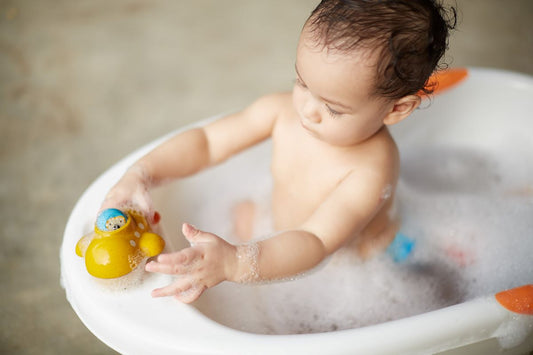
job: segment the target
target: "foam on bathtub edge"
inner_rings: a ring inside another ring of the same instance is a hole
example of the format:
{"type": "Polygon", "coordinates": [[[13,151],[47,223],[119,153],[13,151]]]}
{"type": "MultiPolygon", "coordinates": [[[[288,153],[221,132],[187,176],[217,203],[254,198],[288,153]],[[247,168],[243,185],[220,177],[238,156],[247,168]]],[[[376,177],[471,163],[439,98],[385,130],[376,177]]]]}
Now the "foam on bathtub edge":
{"type": "Polygon", "coordinates": [[[529,339],[530,341],[533,337],[533,284],[529,284],[523,286],[500,292],[495,295],[497,302],[504,308],[513,313],[509,313],[509,319],[502,324],[497,330],[494,335],[498,340],[500,346],[504,349],[514,348],[529,339]]]}

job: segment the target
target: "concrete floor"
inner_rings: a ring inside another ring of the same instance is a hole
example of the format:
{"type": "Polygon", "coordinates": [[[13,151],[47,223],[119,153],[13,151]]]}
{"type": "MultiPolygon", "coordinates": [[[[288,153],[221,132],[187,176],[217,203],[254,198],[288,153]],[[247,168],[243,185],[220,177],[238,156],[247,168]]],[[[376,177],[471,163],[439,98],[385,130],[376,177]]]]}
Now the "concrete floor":
{"type": "MultiPolygon", "coordinates": [[[[133,149],[185,124],[216,114],[242,107],[261,94],[290,89],[293,79],[294,50],[301,25],[317,0],[150,1],[146,0],[85,1],[59,0],[0,0],[0,159],[1,239],[3,246],[0,250],[0,354],[115,354],[87,330],[70,307],[59,284],[59,251],[63,230],[71,209],[85,188],[102,172],[133,149]]],[[[457,0],[461,13],[459,29],[452,37],[448,59],[452,66],[482,66],[513,70],[533,75],[533,0],[457,0]]]]}

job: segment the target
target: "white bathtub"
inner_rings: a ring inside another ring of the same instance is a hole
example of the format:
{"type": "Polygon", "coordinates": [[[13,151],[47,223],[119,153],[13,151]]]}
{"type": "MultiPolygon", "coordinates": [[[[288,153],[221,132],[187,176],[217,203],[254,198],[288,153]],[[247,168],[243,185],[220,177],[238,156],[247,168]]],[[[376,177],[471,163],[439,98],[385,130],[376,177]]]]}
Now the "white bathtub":
{"type": "MultiPolygon", "coordinates": [[[[170,282],[166,275],[150,275],[139,285],[123,291],[112,291],[98,283],[86,271],[82,260],[73,251],[79,238],[93,228],[94,216],[104,195],[131,163],[165,139],[163,138],[131,154],[104,173],[83,194],[73,210],[66,226],[61,253],[61,277],[68,299],[77,314],[90,331],[112,348],[123,354],[447,354],[526,354],[533,349],[533,316],[514,313],[505,309],[496,301],[493,292],[462,303],[396,320],[358,328],[308,334],[270,335],[245,332],[216,315],[216,296],[206,294],[196,305],[184,305],[172,299],[151,299],[150,290],[170,282]]],[[[436,97],[429,108],[421,110],[393,130],[408,166],[417,162],[417,155],[434,147],[472,147],[487,154],[519,147],[515,154],[533,155],[533,78],[517,74],[492,70],[470,69],[468,78],[458,86],[436,97]],[[525,142],[530,142],[530,150],[524,151],[525,142]]],[[[224,214],[232,200],[246,197],[256,184],[268,183],[268,143],[253,149],[243,155],[201,175],[157,190],[154,199],[157,209],[161,212],[168,250],[178,250],[187,243],[174,232],[182,221],[194,223],[207,230],[226,229],[224,214]],[[228,172],[237,170],[240,176],[238,186],[228,189],[235,177],[228,172]],[[211,221],[212,214],[219,216],[211,221]]],[[[520,284],[533,284],[533,262],[518,271],[520,284]]],[[[418,179],[404,170],[401,175],[404,180],[414,182],[418,179]]],[[[425,179],[421,181],[422,188],[429,190],[433,188],[425,179]]]]}

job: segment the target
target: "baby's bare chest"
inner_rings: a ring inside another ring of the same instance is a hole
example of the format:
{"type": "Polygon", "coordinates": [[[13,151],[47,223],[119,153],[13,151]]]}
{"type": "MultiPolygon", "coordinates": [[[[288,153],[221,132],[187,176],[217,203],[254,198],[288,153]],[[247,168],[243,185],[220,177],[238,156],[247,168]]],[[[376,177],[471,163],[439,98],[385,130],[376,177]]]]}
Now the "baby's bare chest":
{"type": "Polygon", "coordinates": [[[300,224],[309,217],[312,213],[328,196],[350,171],[353,167],[341,156],[322,150],[318,147],[301,142],[287,140],[274,141],[271,168],[273,180],[273,207],[275,223],[281,229],[290,228],[300,224]]]}
{"type": "Polygon", "coordinates": [[[306,156],[304,152],[293,151],[289,152],[284,151],[273,155],[271,167],[272,175],[274,183],[278,189],[287,190],[288,193],[301,197],[307,197],[309,200],[316,196],[321,196],[325,193],[329,192],[345,177],[349,170],[346,166],[331,163],[323,160],[318,157],[306,156]]]}

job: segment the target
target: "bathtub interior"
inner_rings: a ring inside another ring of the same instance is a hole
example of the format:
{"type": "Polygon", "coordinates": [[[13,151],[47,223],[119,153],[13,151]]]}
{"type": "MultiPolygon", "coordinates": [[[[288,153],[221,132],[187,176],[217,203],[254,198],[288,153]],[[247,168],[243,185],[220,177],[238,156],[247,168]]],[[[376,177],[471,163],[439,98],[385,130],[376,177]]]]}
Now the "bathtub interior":
{"type": "MultiPolygon", "coordinates": [[[[416,242],[413,254],[403,263],[394,263],[386,254],[363,264],[350,250],[342,251],[316,270],[288,282],[251,286],[223,284],[208,291],[194,306],[210,318],[235,329],[262,334],[287,334],[321,332],[365,326],[426,312],[532,282],[533,260],[530,256],[533,245],[533,202],[533,142],[530,138],[533,124],[530,119],[533,93],[531,82],[510,74],[471,70],[470,77],[458,86],[424,102],[421,108],[405,121],[391,128],[401,151],[402,169],[397,195],[402,221],[401,232],[416,242]]],[[[163,210],[180,216],[166,230],[177,231],[179,222],[186,221],[224,236],[231,236],[231,205],[252,195],[256,199],[266,198],[270,184],[268,176],[269,143],[267,143],[200,176],[160,192],[159,204],[168,203],[163,210]]]]}
{"type": "MultiPolygon", "coordinates": [[[[192,307],[180,304],[172,299],[150,299],[150,290],[171,282],[168,276],[142,274],[120,282],[102,283],[88,275],[81,259],[74,255],[74,246],[80,236],[91,230],[95,218],[89,211],[96,211],[104,194],[131,163],[165,138],[132,154],[101,176],[83,195],[73,211],[66,229],[62,252],[62,280],[70,302],[87,327],[101,339],[120,352],[133,334],[142,334],[151,341],[137,344],[137,349],[156,343],[174,349],[171,344],[175,334],[182,333],[180,346],[194,348],[212,333],[222,340],[224,333],[230,343],[235,330],[260,334],[284,334],[319,333],[359,328],[421,314],[489,295],[502,290],[533,282],[533,260],[530,256],[533,245],[533,143],[530,137],[533,130],[533,79],[518,74],[472,68],[463,83],[423,103],[421,108],[405,121],[391,128],[401,152],[402,170],[397,195],[402,221],[401,231],[416,242],[415,250],[404,263],[396,263],[385,253],[363,264],[350,250],[343,250],[307,275],[283,282],[253,286],[224,283],[206,292],[192,307]],[[151,318],[153,327],[145,325],[151,318]]],[[[182,222],[189,222],[231,240],[231,205],[249,197],[266,202],[270,187],[269,160],[270,143],[266,142],[197,176],[154,190],[154,202],[162,217],[162,225],[169,252],[188,246],[178,231],[182,222]]]]}

